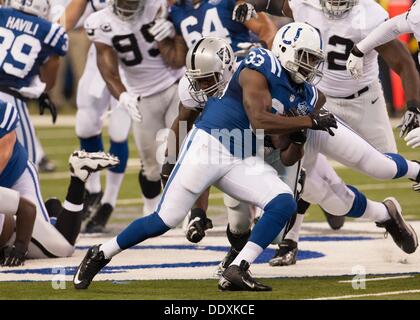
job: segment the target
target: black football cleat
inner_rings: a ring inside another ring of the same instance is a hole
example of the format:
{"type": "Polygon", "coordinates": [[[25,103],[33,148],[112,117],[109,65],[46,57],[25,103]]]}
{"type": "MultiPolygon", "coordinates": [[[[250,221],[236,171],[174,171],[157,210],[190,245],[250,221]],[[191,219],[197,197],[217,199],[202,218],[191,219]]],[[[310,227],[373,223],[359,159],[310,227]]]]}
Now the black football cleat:
{"type": "Polygon", "coordinates": [[[98,209],[91,219],[87,223],[83,233],[103,233],[107,232],[105,227],[113,211],[113,207],[109,204],[107,203],[103,203],[98,209]]]}
{"type": "Polygon", "coordinates": [[[387,233],[389,233],[398,247],[402,249],[406,253],[410,254],[415,252],[418,245],[418,239],[416,233],[410,224],[406,223],[402,215],[402,211],[401,207],[398,202],[395,198],[390,197],[385,199],[383,203],[386,207],[391,218],[391,219],[380,223],[376,222],[377,227],[385,228],[387,233]]]}
{"type": "Polygon", "coordinates": [[[345,220],[345,216],[339,216],[333,215],[329,213],[322,208],[320,209],[323,211],[326,218],[328,224],[332,230],[338,230],[342,228],[344,224],[345,220]]]}
{"type": "Polygon", "coordinates": [[[232,247],[230,249],[224,258],[219,264],[215,274],[216,277],[219,278],[221,277],[223,273],[230,265],[235,259],[239,253],[239,252],[232,247]]]}
{"type": "Polygon", "coordinates": [[[286,239],[281,242],[281,243],[273,258],[269,260],[269,265],[272,266],[287,266],[296,264],[297,259],[298,247],[296,242],[290,239],[286,239]]]}
{"type": "Polygon", "coordinates": [[[75,276],[74,274],[73,282],[75,289],[87,289],[95,276],[104,267],[112,260],[110,259],[106,259],[103,252],[99,249],[101,245],[95,245],[88,250],[83,260],[77,269],[75,276]]]}
{"type": "Polygon", "coordinates": [[[218,288],[223,291],[272,291],[272,288],[258,282],[250,275],[249,268],[249,263],[242,259],[240,266],[234,265],[230,265],[223,273],[220,279],[219,278],[218,288]]]}
{"type": "Polygon", "coordinates": [[[97,193],[90,193],[90,192],[86,190],[85,194],[83,212],[83,220],[85,220],[89,218],[94,212],[98,210],[103,194],[103,192],[101,191],[97,193]]]}

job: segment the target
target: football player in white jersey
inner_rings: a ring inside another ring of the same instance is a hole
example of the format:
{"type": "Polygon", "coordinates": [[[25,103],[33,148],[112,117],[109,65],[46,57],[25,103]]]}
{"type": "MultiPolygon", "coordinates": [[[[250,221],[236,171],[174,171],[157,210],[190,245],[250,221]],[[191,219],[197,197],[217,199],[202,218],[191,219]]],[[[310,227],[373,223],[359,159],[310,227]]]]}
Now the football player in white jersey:
{"type": "MultiPolygon", "coordinates": [[[[419,43],[420,41],[420,6],[416,0],[407,12],[394,17],[381,24],[360,42],[355,45],[347,61],[347,68],[354,79],[360,79],[364,73],[365,56],[369,54],[374,49],[394,39],[398,36],[405,33],[413,33],[419,43]]],[[[404,138],[408,146],[415,148],[420,147],[420,128],[418,128],[420,124],[420,107],[417,101],[408,100],[407,105],[407,110],[399,126],[401,127],[400,136],[404,138]]],[[[420,53],[419,60],[420,62],[420,53]]]]}
{"type": "MultiPolygon", "coordinates": [[[[104,150],[101,133],[104,119],[107,114],[107,108],[111,109],[109,118],[110,152],[120,159],[119,165],[107,171],[104,193],[102,193],[100,173],[92,173],[86,185],[85,219],[93,214],[106,218],[110,216],[115,206],[124,175],[128,159],[128,136],[130,131],[131,121],[128,112],[122,108],[117,108],[117,102],[110,94],[96,64],[96,50],[95,45],[91,44],[83,74],[78,84],[77,97],[76,132],[80,142],[80,148],[89,152],[99,152],[104,150]]],[[[67,30],[83,27],[85,21],[91,14],[108,6],[108,0],[71,0],[60,20],[67,30]]],[[[102,232],[105,224],[88,223],[84,231],[89,233],[102,232]]]]}
{"type": "MultiPolygon", "coordinates": [[[[377,52],[371,52],[367,65],[367,76],[360,81],[353,80],[347,72],[345,64],[353,45],[359,41],[388,16],[385,10],[375,2],[367,0],[354,1],[316,0],[285,0],[282,12],[287,16],[298,21],[304,21],[314,26],[320,32],[325,49],[327,60],[323,68],[323,77],[317,86],[325,95],[327,100],[326,105],[327,109],[342,119],[354,130],[378,150],[384,153],[396,153],[396,146],[390,122],[387,113],[383,93],[378,77],[379,71],[377,59],[377,52]]],[[[408,100],[419,101],[419,77],[409,52],[400,41],[394,40],[376,49],[386,62],[402,77],[408,100]]],[[[307,184],[312,178],[316,181],[328,181],[337,183],[341,181],[327,162],[323,160],[321,156],[316,156],[318,160],[305,158],[306,163],[316,163],[316,166],[308,165],[313,171],[307,171],[307,184]]],[[[290,240],[280,251],[276,260],[282,265],[282,255],[286,256],[291,250],[296,249],[297,236],[303,216],[299,216],[290,234],[290,240]]],[[[335,190],[332,185],[325,184],[323,190],[319,188],[314,192],[308,188],[301,197],[312,203],[316,203],[315,199],[322,199],[321,194],[335,194],[326,190],[335,190]]],[[[345,187],[336,195],[344,197],[349,194],[354,198],[357,192],[349,192],[345,187]]],[[[306,211],[308,207],[305,203],[301,211],[306,211]]],[[[239,5],[248,10],[250,5],[239,5]]],[[[284,263],[294,262],[292,258],[284,263]]]]}
{"type": "MultiPolygon", "coordinates": [[[[142,166],[139,178],[144,200],[143,213],[150,213],[159,201],[161,188],[160,176],[162,159],[158,159],[157,151],[160,144],[159,139],[164,140],[164,129],[170,127],[178,112],[178,104],[177,83],[183,74],[183,69],[173,69],[166,64],[162,58],[153,36],[149,33],[149,29],[160,12],[159,10],[167,3],[163,0],[156,1],[146,0],[114,0],[108,7],[89,16],[85,22],[85,29],[90,39],[94,44],[97,52],[97,65],[111,95],[118,101],[119,105],[127,110],[134,119],[139,121],[133,121],[133,131],[142,166]]],[[[88,224],[95,226],[103,227],[110,216],[102,214],[98,211],[88,224]]]]}

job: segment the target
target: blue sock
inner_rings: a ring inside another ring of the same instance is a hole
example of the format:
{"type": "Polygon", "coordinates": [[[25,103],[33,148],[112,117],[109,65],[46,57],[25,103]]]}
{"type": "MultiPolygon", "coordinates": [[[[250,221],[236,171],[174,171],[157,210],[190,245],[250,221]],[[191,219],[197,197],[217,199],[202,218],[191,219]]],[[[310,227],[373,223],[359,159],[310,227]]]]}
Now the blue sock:
{"type": "Polygon", "coordinates": [[[111,154],[118,157],[119,161],[120,161],[119,165],[109,170],[115,173],[124,173],[126,168],[129,156],[129,151],[128,142],[127,140],[123,142],[118,143],[111,140],[110,151],[111,154]]]}
{"type": "Polygon", "coordinates": [[[170,229],[163,221],[156,212],[148,216],[140,218],[134,221],[124,230],[117,236],[117,242],[120,248],[123,250],[127,249],[149,238],[155,237],[163,234],[170,229]]]}
{"type": "Polygon", "coordinates": [[[264,213],[254,227],[251,233],[250,241],[258,245],[263,248],[266,248],[280,232],[283,229],[290,218],[296,211],[297,207],[296,202],[291,194],[281,194],[277,196],[266,205],[264,209],[264,213]]]}
{"type": "Polygon", "coordinates": [[[397,172],[393,179],[396,179],[402,177],[406,175],[408,171],[408,166],[407,162],[405,158],[398,154],[392,153],[385,153],[386,156],[391,159],[396,163],[397,167],[397,172]]]}
{"type": "Polygon", "coordinates": [[[99,135],[88,138],[81,138],[79,137],[81,149],[86,151],[87,152],[99,152],[104,150],[101,133],[99,135]]]}
{"type": "Polygon", "coordinates": [[[356,218],[360,217],[365,213],[367,205],[367,201],[366,196],[357,189],[351,185],[347,185],[348,188],[355,194],[355,198],[352,207],[348,213],[347,212],[346,216],[356,218]]]}

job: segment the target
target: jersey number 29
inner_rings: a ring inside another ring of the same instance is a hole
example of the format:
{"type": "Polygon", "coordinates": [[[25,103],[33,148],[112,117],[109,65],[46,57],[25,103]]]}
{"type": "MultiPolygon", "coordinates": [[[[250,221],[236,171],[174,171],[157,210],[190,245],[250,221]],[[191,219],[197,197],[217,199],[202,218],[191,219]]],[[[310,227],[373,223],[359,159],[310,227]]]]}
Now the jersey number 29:
{"type": "Polygon", "coordinates": [[[1,27],[0,28],[0,39],[3,39],[0,43],[0,67],[8,74],[22,79],[26,77],[33,67],[38,55],[42,48],[39,40],[27,34],[23,34],[16,36],[11,30],[1,27]]]}

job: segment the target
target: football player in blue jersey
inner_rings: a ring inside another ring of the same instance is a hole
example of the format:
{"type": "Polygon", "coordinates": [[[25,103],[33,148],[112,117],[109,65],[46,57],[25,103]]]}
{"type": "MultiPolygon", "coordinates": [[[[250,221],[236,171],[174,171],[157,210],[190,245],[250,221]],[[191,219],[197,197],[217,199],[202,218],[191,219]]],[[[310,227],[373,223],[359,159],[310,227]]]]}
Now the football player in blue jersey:
{"type": "Polygon", "coordinates": [[[46,0],[20,1],[15,0],[7,0],[4,7],[0,7],[0,34],[3,40],[0,45],[1,49],[0,62],[0,98],[16,106],[23,124],[18,130],[18,138],[28,152],[31,161],[36,163],[37,159],[36,150],[36,139],[33,126],[30,120],[26,104],[28,99],[40,99],[41,114],[45,107],[49,108],[55,121],[56,113],[55,109],[46,95],[45,92],[52,88],[54,84],[59,63],[59,56],[63,56],[67,53],[68,39],[67,34],[61,26],[48,21],[50,10],[50,2],[46,0]]]}
{"type": "MultiPolygon", "coordinates": [[[[211,185],[215,185],[234,198],[250,203],[265,211],[253,229],[249,240],[230,266],[225,270],[218,286],[223,290],[237,290],[266,291],[272,288],[258,282],[250,276],[248,268],[284,227],[287,221],[297,208],[292,191],[278,176],[277,172],[257,154],[261,146],[257,142],[257,137],[264,132],[268,134],[287,134],[304,129],[321,130],[333,134],[332,128],[337,126],[335,118],[327,110],[320,110],[325,101],[311,84],[320,74],[317,68],[323,59],[319,34],[314,28],[306,24],[296,23],[286,26],[279,30],[276,36],[277,41],[283,43],[284,49],[298,48],[298,55],[283,68],[281,61],[281,50],[279,44],[275,53],[262,49],[252,49],[231,79],[222,97],[209,99],[194,128],[183,143],[177,163],[167,182],[161,201],[154,212],[148,216],[136,220],[115,238],[101,245],[91,247],[78,268],[73,280],[76,289],[86,289],[98,272],[110,262],[111,258],[120,252],[151,237],[158,236],[177,226],[184,218],[201,193],[211,185]],[[284,116],[289,112],[297,112],[298,116],[290,117],[284,116]]],[[[295,161],[302,156],[302,146],[293,144],[290,148],[295,161]]],[[[220,59],[233,59],[227,55],[221,54],[220,59]]]]}
{"type": "Polygon", "coordinates": [[[37,173],[33,163],[29,161],[27,151],[17,139],[16,129],[19,124],[19,117],[17,109],[14,105],[0,101],[0,221],[0,265],[7,266],[15,266],[23,264],[26,258],[68,257],[74,252],[74,245],[80,230],[81,222],[81,210],[84,194],[84,184],[90,173],[118,164],[118,158],[102,153],[89,154],[81,151],[74,152],[70,157],[71,180],[66,199],[63,205],[55,206],[54,210],[48,210],[42,200],[37,173]],[[54,215],[56,221],[55,226],[51,223],[50,216],[54,215]]]}

